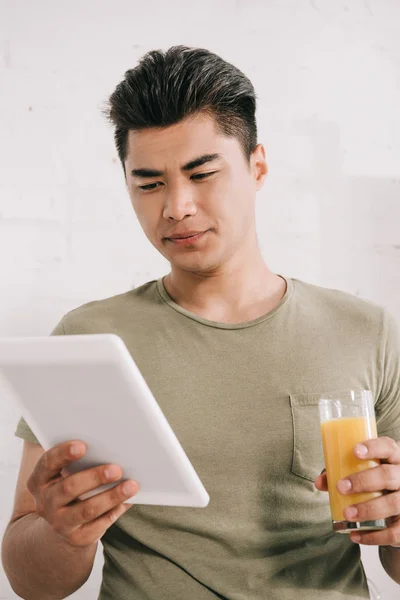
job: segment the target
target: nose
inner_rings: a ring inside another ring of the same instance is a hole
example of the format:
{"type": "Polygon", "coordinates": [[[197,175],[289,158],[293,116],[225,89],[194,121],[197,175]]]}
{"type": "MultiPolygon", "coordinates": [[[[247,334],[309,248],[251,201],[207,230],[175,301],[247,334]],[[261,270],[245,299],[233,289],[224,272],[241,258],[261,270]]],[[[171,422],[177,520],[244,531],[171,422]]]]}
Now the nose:
{"type": "Polygon", "coordinates": [[[190,190],[183,186],[175,187],[169,190],[167,194],[165,194],[165,205],[163,211],[163,217],[168,220],[180,221],[187,217],[196,215],[197,208],[192,194],[190,190]]]}

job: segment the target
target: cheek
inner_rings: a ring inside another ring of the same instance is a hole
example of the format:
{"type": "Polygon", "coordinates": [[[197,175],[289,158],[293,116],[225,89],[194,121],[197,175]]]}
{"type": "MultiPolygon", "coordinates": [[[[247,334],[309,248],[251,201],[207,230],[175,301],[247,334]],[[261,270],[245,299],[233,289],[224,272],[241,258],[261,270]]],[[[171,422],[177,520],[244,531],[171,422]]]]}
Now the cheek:
{"type": "Polygon", "coordinates": [[[240,224],[247,215],[250,215],[253,209],[252,195],[247,181],[243,181],[243,177],[238,177],[225,182],[225,185],[219,185],[214,191],[210,198],[211,201],[208,205],[216,217],[228,222],[240,224]]]}
{"type": "Polygon", "coordinates": [[[158,222],[157,209],[156,211],[155,203],[151,204],[150,202],[143,201],[136,198],[131,198],[132,205],[137,218],[142,228],[146,234],[151,236],[153,231],[156,226],[158,222]]]}
{"type": "Polygon", "coordinates": [[[235,199],[235,188],[232,181],[227,178],[221,178],[217,181],[213,182],[213,185],[202,190],[200,184],[197,199],[197,206],[200,213],[204,211],[211,219],[226,221],[231,214],[231,210],[235,199]]]}

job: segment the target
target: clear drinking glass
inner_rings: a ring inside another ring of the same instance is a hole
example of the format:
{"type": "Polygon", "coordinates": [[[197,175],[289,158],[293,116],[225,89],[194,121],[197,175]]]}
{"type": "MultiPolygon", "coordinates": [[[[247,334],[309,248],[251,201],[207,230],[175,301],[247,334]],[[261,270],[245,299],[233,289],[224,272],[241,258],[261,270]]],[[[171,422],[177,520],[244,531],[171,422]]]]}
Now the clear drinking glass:
{"type": "Polygon", "coordinates": [[[370,596],[370,600],[382,600],[382,596],[380,592],[375,584],[372,580],[368,578],[367,580],[369,591],[370,596]]]}
{"type": "Polygon", "coordinates": [[[341,533],[349,533],[355,530],[377,530],[386,528],[386,523],[384,519],[361,522],[350,522],[345,519],[343,511],[345,507],[372,499],[381,496],[383,492],[371,492],[352,494],[341,494],[336,487],[338,481],[347,476],[368,469],[379,466],[380,460],[365,460],[357,458],[353,451],[355,444],[377,437],[377,433],[373,399],[372,393],[368,390],[361,391],[347,391],[323,395],[319,401],[319,407],[322,439],[329,492],[333,531],[341,533]]]}

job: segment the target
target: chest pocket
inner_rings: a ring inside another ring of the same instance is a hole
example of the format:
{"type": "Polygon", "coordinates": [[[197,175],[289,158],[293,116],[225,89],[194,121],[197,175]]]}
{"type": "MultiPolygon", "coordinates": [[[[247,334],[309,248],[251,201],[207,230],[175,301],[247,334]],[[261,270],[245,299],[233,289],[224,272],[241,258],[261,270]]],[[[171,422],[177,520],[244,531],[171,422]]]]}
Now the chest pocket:
{"type": "Polygon", "coordinates": [[[292,465],[291,469],[292,473],[308,480],[314,481],[324,467],[324,460],[320,426],[318,403],[320,394],[296,394],[290,396],[290,402],[293,426],[293,452],[292,465]]]}

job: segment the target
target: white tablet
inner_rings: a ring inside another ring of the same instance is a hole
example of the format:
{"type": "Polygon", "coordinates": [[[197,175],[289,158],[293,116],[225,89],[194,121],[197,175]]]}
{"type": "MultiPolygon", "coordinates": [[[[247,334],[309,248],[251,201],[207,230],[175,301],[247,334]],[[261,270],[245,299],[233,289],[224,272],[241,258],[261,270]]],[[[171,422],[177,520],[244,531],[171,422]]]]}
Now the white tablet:
{"type": "MultiPolygon", "coordinates": [[[[0,338],[0,376],[10,395],[15,399],[24,418],[45,450],[65,441],[80,439],[87,444],[87,453],[67,469],[69,473],[108,463],[119,464],[123,471],[123,479],[134,479],[140,484],[140,491],[127,502],[138,504],[203,507],[209,504],[209,496],[121,338],[113,334],[88,334],[25,338],[0,338]]],[[[114,482],[81,497],[86,498],[118,484],[114,482]]]]}

